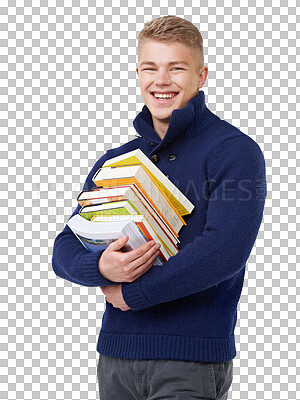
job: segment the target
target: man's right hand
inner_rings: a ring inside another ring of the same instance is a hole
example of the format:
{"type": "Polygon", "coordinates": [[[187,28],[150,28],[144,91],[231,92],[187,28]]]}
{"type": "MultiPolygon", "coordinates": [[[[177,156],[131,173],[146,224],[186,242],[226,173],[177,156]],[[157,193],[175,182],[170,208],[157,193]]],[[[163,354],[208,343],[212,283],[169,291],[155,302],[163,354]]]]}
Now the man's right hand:
{"type": "Polygon", "coordinates": [[[125,245],[129,238],[127,235],[111,243],[102,254],[98,263],[99,271],[103,277],[114,282],[132,282],[149,270],[152,266],[159,252],[160,244],[156,244],[155,241],[148,242],[139,247],[128,252],[124,252],[120,249],[125,245]]]}

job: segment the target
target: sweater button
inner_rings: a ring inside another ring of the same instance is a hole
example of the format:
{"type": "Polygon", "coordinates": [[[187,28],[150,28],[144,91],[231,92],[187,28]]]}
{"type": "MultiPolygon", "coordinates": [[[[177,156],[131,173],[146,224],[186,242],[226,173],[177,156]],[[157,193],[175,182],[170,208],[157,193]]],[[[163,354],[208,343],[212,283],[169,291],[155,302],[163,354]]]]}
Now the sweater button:
{"type": "Polygon", "coordinates": [[[159,162],[159,158],[158,155],[152,155],[154,156],[150,156],[152,157],[150,158],[153,163],[155,164],[159,162]]]}
{"type": "Polygon", "coordinates": [[[151,146],[155,146],[155,143],[151,142],[150,143],[151,146]]]}
{"type": "Polygon", "coordinates": [[[170,154],[168,158],[169,160],[170,161],[174,161],[176,159],[176,155],[175,154],[171,154],[171,156],[170,154]]]}

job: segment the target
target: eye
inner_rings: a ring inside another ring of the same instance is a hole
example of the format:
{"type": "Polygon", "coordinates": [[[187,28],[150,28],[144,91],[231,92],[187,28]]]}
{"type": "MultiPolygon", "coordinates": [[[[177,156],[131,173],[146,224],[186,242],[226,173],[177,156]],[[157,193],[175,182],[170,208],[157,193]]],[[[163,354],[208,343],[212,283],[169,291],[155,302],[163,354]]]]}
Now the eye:
{"type": "MultiPolygon", "coordinates": [[[[153,68],[144,68],[143,71],[147,71],[147,70],[151,71],[155,69],[153,68]]],[[[183,68],[179,67],[172,67],[174,68],[172,69],[183,70],[183,68]]]]}

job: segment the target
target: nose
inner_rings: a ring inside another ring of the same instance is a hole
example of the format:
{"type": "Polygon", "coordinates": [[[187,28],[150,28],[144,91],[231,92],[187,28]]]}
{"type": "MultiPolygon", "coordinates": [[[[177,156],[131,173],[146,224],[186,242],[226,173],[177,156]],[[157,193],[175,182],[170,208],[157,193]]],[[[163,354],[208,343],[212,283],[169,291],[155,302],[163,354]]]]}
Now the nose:
{"type": "Polygon", "coordinates": [[[164,69],[159,69],[156,74],[155,81],[155,82],[157,86],[168,85],[171,83],[170,76],[170,74],[168,70],[164,69]]]}

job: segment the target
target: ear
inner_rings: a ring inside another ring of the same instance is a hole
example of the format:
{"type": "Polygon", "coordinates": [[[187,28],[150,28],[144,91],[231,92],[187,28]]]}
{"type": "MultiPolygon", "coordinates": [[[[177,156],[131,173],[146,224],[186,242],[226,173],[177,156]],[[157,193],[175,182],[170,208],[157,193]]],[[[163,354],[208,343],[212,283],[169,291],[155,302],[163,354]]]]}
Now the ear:
{"type": "Polygon", "coordinates": [[[198,88],[201,89],[205,83],[206,80],[208,75],[208,68],[207,66],[203,66],[199,73],[198,88]]]}
{"type": "Polygon", "coordinates": [[[136,70],[136,72],[139,78],[139,67],[137,65],[136,70]]]}

